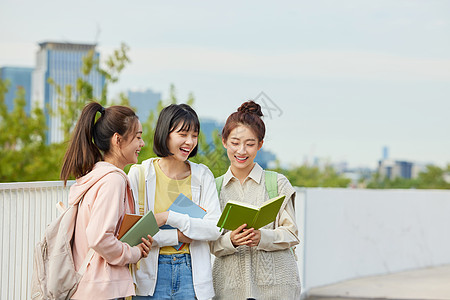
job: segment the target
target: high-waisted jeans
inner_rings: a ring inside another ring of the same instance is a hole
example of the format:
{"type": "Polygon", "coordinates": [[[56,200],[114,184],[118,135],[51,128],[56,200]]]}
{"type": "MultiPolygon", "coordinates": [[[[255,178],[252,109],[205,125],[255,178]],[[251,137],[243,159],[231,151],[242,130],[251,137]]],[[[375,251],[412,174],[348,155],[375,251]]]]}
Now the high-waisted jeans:
{"type": "Polygon", "coordinates": [[[135,296],[132,298],[138,300],[145,299],[160,299],[183,300],[191,300],[196,299],[193,285],[191,261],[191,257],[190,254],[173,254],[171,255],[159,255],[157,280],[155,290],[153,296],[135,296]]]}

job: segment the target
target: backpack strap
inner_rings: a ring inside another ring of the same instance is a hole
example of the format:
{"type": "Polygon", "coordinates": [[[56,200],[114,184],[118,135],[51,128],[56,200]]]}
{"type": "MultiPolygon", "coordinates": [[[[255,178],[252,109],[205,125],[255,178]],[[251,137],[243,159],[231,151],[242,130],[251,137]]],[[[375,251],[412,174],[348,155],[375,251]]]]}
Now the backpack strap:
{"type": "Polygon", "coordinates": [[[139,166],[139,188],[138,186],[139,194],[139,200],[138,198],[139,204],[139,213],[140,215],[144,215],[145,213],[145,200],[146,196],[145,177],[145,168],[141,163],[139,166]]]}
{"type": "Polygon", "coordinates": [[[223,176],[218,177],[215,179],[217,192],[218,192],[218,197],[220,197],[220,193],[223,183],[224,179],[224,175],[221,175],[223,176]]]}
{"type": "MultiPolygon", "coordinates": [[[[78,272],[81,276],[83,276],[87,269],[87,267],[93,256],[95,252],[92,248],[90,248],[78,272]]],[[[56,205],[57,208],[60,213],[63,213],[66,209],[66,208],[63,202],[59,201],[56,205]]],[[[78,205],[78,209],[81,202],[81,201],[76,205],[78,205]]],[[[87,192],[86,190],[85,194],[87,192]]]]}
{"type": "MultiPolygon", "coordinates": [[[[265,173],[265,185],[270,199],[275,197],[278,196],[278,190],[277,173],[273,171],[264,171],[265,173]]],[[[220,192],[223,185],[224,177],[224,175],[220,176],[215,179],[217,192],[218,192],[218,196],[220,197],[220,192]]]]}
{"type": "Polygon", "coordinates": [[[132,165],[132,168],[137,168],[138,170],[138,201],[139,209],[138,211],[139,215],[144,215],[146,211],[145,201],[146,197],[145,175],[145,167],[141,164],[136,164],[132,165]]]}
{"type": "Polygon", "coordinates": [[[273,171],[264,171],[265,173],[265,183],[266,189],[268,193],[269,197],[269,199],[271,199],[277,196],[278,196],[278,190],[277,173],[273,171]]]}
{"type": "Polygon", "coordinates": [[[78,271],[78,272],[82,277],[86,271],[87,267],[93,256],[95,252],[92,248],[90,248],[87,254],[85,259],[84,259],[83,263],[78,271]]]}

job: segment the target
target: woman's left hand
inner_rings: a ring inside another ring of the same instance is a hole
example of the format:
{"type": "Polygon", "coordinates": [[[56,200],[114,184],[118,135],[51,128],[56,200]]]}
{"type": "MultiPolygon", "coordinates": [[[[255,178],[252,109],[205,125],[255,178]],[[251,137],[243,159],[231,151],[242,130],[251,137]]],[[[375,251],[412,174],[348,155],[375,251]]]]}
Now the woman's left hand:
{"type": "Polygon", "coordinates": [[[153,241],[153,238],[149,235],[147,235],[148,239],[142,238],[141,237],[142,242],[135,247],[138,247],[140,250],[141,254],[141,258],[146,258],[150,252],[153,241]]]}
{"type": "MultiPolygon", "coordinates": [[[[251,239],[251,241],[248,245],[249,247],[253,247],[258,246],[261,238],[261,234],[260,230],[253,230],[254,235],[253,236],[251,239]]],[[[248,229],[244,229],[244,231],[246,230],[248,229]]]]}

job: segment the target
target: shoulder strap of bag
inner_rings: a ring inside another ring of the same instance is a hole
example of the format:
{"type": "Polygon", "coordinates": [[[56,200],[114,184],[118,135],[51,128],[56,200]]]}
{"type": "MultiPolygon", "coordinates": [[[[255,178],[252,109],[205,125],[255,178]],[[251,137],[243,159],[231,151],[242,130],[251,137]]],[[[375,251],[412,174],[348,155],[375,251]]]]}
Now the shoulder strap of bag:
{"type": "Polygon", "coordinates": [[[267,193],[268,191],[269,199],[276,197],[277,195],[278,197],[278,190],[277,173],[273,171],[264,171],[265,173],[265,182],[267,193]]]}
{"type": "MultiPolygon", "coordinates": [[[[273,198],[277,196],[278,196],[278,190],[277,173],[273,171],[264,171],[265,173],[265,182],[266,190],[268,191],[269,199],[273,198]]],[[[220,176],[215,179],[217,192],[218,192],[218,196],[220,197],[220,193],[223,183],[224,179],[224,175],[220,176]]]]}
{"type": "Polygon", "coordinates": [[[83,263],[80,268],[78,272],[82,277],[86,271],[87,267],[93,256],[95,252],[92,248],[90,248],[87,254],[85,259],[84,259],[83,263]]]}
{"type": "Polygon", "coordinates": [[[215,179],[217,192],[218,192],[218,197],[220,197],[220,193],[223,183],[224,179],[224,175],[221,175],[223,176],[218,177],[215,179]]]}
{"type": "MultiPolygon", "coordinates": [[[[91,260],[95,252],[92,248],[90,248],[78,272],[82,277],[86,271],[87,267],[87,266],[91,260]]],[[[66,208],[63,202],[59,201],[56,205],[57,208],[60,213],[63,213],[66,209],[66,208]]],[[[79,204],[80,206],[82,200],[77,204],[78,206],[77,210],[78,208],[79,210],[79,204]]],[[[85,194],[87,192],[86,190],[85,194]]]]}
{"type": "Polygon", "coordinates": [[[138,192],[139,214],[144,216],[145,212],[145,198],[146,194],[145,181],[145,167],[141,164],[137,165],[136,166],[138,167],[139,171],[139,175],[138,192]]]}

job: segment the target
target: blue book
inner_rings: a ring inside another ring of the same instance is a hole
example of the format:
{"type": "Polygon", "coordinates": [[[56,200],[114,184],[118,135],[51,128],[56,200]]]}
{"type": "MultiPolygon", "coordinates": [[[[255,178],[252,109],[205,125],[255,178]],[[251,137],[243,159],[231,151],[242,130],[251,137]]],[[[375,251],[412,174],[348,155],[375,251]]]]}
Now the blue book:
{"type": "MultiPolygon", "coordinates": [[[[179,213],[186,214],[193,218],[202,218],[206,215],[206,211],[202,208],[196,204],[190,199],[186,196],[181,193],[179,195],[171,205],[168,210],[179,213]]],[[[180,243],[174,247],[178,251],[183,247],[184,243],[180,243]]],[[[164,225],[159,228],[162,229],[174,229],[172,226],[164,225]]]]}

